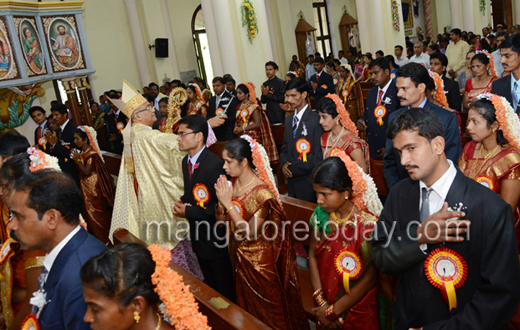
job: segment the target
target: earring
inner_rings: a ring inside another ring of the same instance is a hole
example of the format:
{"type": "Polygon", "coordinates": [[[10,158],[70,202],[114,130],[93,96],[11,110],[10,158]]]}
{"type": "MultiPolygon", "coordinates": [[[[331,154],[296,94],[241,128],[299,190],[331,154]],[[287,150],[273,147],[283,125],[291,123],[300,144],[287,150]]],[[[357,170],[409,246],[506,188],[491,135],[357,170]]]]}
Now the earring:
{"type": "Polygon", "coordinates": [[[135,322],[138,324],[140,320],[140,316],[138,312],[136,311],[133,312],[135,322]]]}
{"type": "Polygon", "coordinates": [[[496,133],[496,128],[495,128],[491,131],[494,133],[496,133]]]}
{"type": "Polygon", "coordinates": [[[348,200],[349,198],[349,196],[346,196],[345,199],[348,200]]]}

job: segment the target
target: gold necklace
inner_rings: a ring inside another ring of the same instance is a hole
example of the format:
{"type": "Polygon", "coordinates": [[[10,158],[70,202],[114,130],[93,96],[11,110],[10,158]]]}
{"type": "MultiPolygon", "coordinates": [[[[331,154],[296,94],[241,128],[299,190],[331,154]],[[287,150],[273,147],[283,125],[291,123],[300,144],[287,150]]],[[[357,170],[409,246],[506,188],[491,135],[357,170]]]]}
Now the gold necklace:
{"type": "Polygon", "coordinates": [[[240,185],[238,182],[238,179],[236,182],[238,189],[239,192],[242,192],[240,191],[248,186],[254,181],[255,177],[254,175],[253,178],[249,183],[242,187],[240,185]]]}
{"type": "Polygon", "coordinates": [[[159,330],[161,326],[162,322],[162,321],[161,317],[159,313],[157,313],[158,319],[158,324],[156,328],[155,329],[155,330],[159,330]]]}
{"type": "Polygon", "coordinates": [[[327,139],[325,148],[323,152],[323,158],[325,158],[325,154],[329,151],[327,151],[329,147],[329,141],[332,139],[333,142],[334,140],[334,144],[329,148],[333,149],[336,145],[336,144],[341,136],[342,136],[344,129],[343,125],[339,135],[337,136],[335,140],[330,137],[332,136],[332,130],[330,133],[327,139]]]}
{"type": "Polygon", "coordinates": [[[497,144],[497,145],[493,151],[489,153],[485,156],[482,155],[483,144],[482,146],[481,144],[481,148],[479,150],[479,156],[483,156],[484,157],[484,161],[482,162],[480,167],[478,171],[476,172],[475,173],[476,176],[479,175],[481,170],[483,166],[487,161],[496,151],[500,145],[501,144],[497,144]]]}
{"type": "Polygon", "coordinates": [[[333,221],[339,226],[343,225],[343,223],[347,222],[350,218],[354,210],[355,206],[353,205],[349,214],[346,218],[341,219],[336,216],[335,212],[332,212],[331,215],[331,220],[333,221]]]}

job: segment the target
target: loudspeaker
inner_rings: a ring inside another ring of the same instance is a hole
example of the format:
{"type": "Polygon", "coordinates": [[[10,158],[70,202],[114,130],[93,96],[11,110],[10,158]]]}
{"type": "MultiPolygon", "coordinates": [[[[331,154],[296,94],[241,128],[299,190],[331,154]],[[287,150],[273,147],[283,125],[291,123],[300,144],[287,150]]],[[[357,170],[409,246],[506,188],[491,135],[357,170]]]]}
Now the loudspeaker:
{"type": "Polygon", "coordinates": [[[166,38],[156,38],[155,41],[155,56],[158,58],[165,58],[169,56],[168,51],[168,39],[166,38]]]}

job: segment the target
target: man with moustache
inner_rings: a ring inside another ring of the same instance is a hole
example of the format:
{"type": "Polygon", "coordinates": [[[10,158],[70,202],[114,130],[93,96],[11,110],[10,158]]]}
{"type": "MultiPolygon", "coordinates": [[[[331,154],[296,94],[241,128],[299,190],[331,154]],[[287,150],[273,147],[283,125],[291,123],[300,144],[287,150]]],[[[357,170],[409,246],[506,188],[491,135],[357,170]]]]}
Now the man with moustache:
{"type": "MultiPolygon", "coordinates": [[[[442,108],[430,102],[426,97],[426,88],[433,88],[433,81],[430,77],[428,71],[421,64],[413,63],[408,63],[396,72],[396,84],[398,91],[397,95],[403,108],[394,112],[390,116],[389,123],[400,114],[409,108],[423,108],[431,110],[438,116],[442,123],[446,133],[445,138],[445,151],[447,158],[457,164],[461,151],[461,143],[457,116],[453,113],[442,108]]],[[[401,180],[408,177],[407,171],[401,164],[400,159],[400,155],[397,150],[394,150],[392,140],[386,140],[386,152],[383,159],[384,165],[384,176],[390,189],[401,180]]]]}
{"type": "Polygon", "coordinates": [[[215,77],[212,82],[215,95],[209,99],[208,106],[207,119],[213,129],[218,141],[222,142],[232,140],[236,137],[234,131],[236,120],[236,109],[239,103],[238,99],[225,89],[226,80],[222,77],[215,77]]]}
{"type": "Polygon", "coordinates": [[[377,224],[371,244],[373,262],[382,273],[398,276],[393,312],[395,329],[503,329],[514,314],[520,301],[520,270],[512,210],[506,202],[490,189],[465,176],[445,155],[444,125],[433,111],[419,108],[413,108],[403,111],[390,123],[387,136],[401,156],[400,162],[408,171],[410,178],[403,180],[392,189],[377,224]]]}
{"type": "Polygon", "coordinates": [[[372,84],[376,86],[370,89],[367,95],[366,107],[363,115],[357,122],[357,128],[361,131],[367,131],[367,141],[369,145],[370,154],[372,158],[378,160],[383,159],[386,149],[386,131],[388,126],[390,114],[401,107],[397,95],[397,88],[390,75],[390,69],[389,62],[385,57],[374,59],[369,65],[370,73],[372,84]]]}
{"type": "Polygon", "coordinates": [[[501,62],[505,72],[509,72],[510,74],[494,81],[492,84],[492,88],[491,93],[505,97],[511,104],[518,115],[520,112],[520,105],[519,107],[520,99],[520,34],[517,34],[510,37],[501,43],[500,49],[501,57],[502,55],[501,62]]]}

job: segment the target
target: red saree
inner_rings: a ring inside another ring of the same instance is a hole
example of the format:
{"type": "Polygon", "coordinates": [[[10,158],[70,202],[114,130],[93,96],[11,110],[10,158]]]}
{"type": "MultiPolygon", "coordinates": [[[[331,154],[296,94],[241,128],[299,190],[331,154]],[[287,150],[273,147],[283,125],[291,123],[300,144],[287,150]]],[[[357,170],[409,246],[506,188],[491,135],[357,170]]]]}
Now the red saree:
{"type": "Polygon", "coordinates": [[[321,140],[321,144],[323,152],[323,159],[330,157],[330,154],[333,149],[337,147],[344,151],[348,156],[352,152],[357,149],[361,149],[363,153],[364,159],[369,169],[369,175],[370,173],[370,160],[369,147],[367,142],[350,132],[345,129],[345,132],[340,136],[336,142],[332,142],[329,138],[330,132],[325,132],[322,136],[321,140]]]}
{"type": "Polygon", "coordinates": [[[310,328],[302,305],[297,274],[296,256],[289,226],[281,225],[286,219],[285,213],[266,185],[262,184],[255,187],[236,198],[244,208],[244,219],[248,220],[255,216],[271,222],[256,240],[252,241],[237,239],[234,233],[230,235],[229,251],[235,274],[237,297],[238,305],[273,329],[304,330],[310,328]]]}
{"type": "Polygon", "coordinates": [[[80,170],[80,186],[84,200],[82,213],[88,226],[88,231],[105,244],[109,244],[109,234],[111,223],[112,214],[115,196],[115,186],[111,177],[103,161],[97,153],[92,150],[80,156],[84,165],[92,164],[91,174],[86,175],[80,170]]]}

